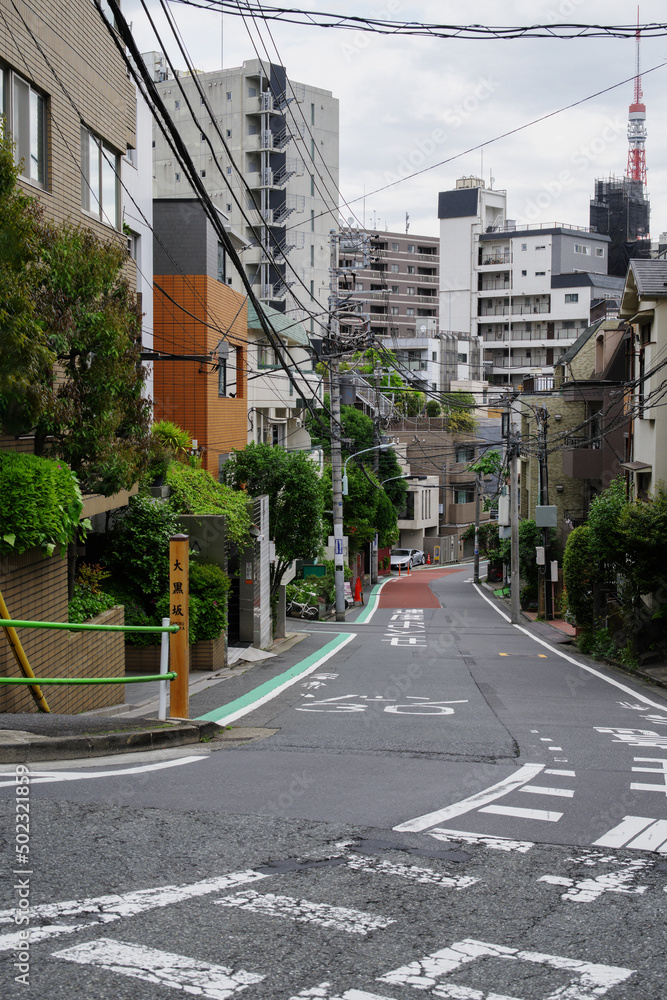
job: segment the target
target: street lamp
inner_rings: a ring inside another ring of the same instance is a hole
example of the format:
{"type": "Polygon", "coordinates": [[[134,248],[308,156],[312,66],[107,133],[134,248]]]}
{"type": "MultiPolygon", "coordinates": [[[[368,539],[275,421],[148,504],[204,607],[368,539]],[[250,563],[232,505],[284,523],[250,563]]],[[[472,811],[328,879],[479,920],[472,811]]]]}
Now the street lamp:
{"type": "Polygon", "coordinates": [[[386,482],[395,480],[400,479],[408,479],[418,481],[422,481],[428,478],[427,475],[407,474],[403,474],[403,475],[391,477],[382,481],[381,483],[382,487],[386,482]]]}
{"type": "Polygon", "coordinates": [[[385,450],[393,446],[392,442],[386,442],[362,450],[349,456],[346,459],[343,466],[342,487],[342,495],[348,495],[348,481],[346,473],[347,464],[352,458],[356,458],[359,455],[370,451],[385,450]]]}

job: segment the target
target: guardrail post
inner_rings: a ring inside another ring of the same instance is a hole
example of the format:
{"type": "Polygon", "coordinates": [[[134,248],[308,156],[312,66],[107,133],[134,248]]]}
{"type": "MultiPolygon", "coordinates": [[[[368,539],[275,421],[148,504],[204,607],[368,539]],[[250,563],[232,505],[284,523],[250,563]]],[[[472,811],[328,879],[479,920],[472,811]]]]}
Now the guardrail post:
{"type": "MultiPolygon", "coordinates": [[[[160,675],[166,675],[169,668],[169,645],[170,633],[164,631],[161,636],[161,648],[160,675]]],[[[163,721],[166,719],[168,684],[169,683],[165,678],[165,682],[160,682],[159,691],[158,719],[163,721]]],[[[162,625],[164,629],[170,625],[170,618],[162,618],[162,625]]]]}
{"type": "Polygon", "coordinates": [[[171,667],[178,675],[171,683],[170,718],[189,718],[189,615],[188,611],[189,591],[189,535],[179,534],[170,538],[170,573],[169,584],[170,606],[170,624],[179,626],[179,632],[170,633],[170,655],[171,667]]]}

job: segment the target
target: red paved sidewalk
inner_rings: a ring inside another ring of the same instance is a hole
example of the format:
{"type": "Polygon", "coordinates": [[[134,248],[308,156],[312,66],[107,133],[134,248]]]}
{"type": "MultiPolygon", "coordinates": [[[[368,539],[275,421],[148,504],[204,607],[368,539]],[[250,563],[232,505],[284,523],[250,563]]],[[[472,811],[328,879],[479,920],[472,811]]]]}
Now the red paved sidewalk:
{"type": "MultiPolygon", "coordinates": [[[[575,627],[563,619],[556,619],[552,620],[541,620],[540,624],[545,624],[562,632],[569,637],[574,638],[575,636],[575,627]]],[[[532,611],[524,611],[522,613],[533,621],[537,621],[537,613],[532,611]]]]}

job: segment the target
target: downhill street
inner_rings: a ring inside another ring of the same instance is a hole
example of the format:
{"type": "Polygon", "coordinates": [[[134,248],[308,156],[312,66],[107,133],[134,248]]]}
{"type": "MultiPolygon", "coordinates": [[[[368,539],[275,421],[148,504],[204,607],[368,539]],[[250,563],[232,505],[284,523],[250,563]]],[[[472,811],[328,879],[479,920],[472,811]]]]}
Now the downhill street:
{"type": "MultiPolygon", "coordinates": [[[[425,568],[384,585],[377,600],[344,622],[302,623],[308,637],[290,649],[190,698],[190,714],[234,727],[228,738],[190,747],[30,767],[30,985],[14,982],[16,885],[13,830],[6,834],[0,962],[3,996],[171,999],[181,993],[221,999],[242,992],[247,1000],[318,997],[328,1000],[416,1000],[421,996],[490,1000],[664,999],[667,988],[663,959],[667,861],[667,700],[665,691],[581,656],[570,646],[551,646],[531,626],[513,627],[486,589],[473,587],[471,566],[425,568]]],[[[13,819],[14,767],[2,765],[3,814],[13,819]]]]}

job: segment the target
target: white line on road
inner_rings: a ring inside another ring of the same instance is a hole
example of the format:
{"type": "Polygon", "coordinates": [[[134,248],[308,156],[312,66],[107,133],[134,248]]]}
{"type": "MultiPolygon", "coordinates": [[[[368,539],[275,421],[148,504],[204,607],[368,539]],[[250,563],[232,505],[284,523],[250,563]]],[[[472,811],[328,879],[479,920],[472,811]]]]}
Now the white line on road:
{"type": "MultiPolygon", "coordinates": [[[[665,710],[665,705],[653,701],[618,681],[605,675],[599,671],[569,656],[533,634],[526,629],[519,625],[512,626],[517,629],[534,641],[547,648],[550,652],[559,656],[568,662],[597,677],[603,681],[616,687],[645,704],[663,711],[665,710]]],[[[474,584],[475,591],[506,621],[511,623],[510,618],[502,611],[484,594],[478,586],[474,584]]]]}
{"type": "Polygon", "coordinates": [[[542,786],[530,785],[525,785],[518,791],[550,796],[571,798],[575,795],[573,790],[542,786]]]}
{"type": "Polygon", "coordinates": [[[473,844],[480,843],[489,848],[509,852],[526,853],[534,846],[534,842],[518,841],[504,837],[490,836],[444,828],[437,828],[429,831],[429,836],[446,843],[461,842],[473,844]]]}
{"type": "Polygon", "coordinates": [[[625,816],[621,823],[610,830],[597,840],[593,842],[593,846],[609,847],[616,848],[623,847],[634,837],[655,822],[654,818],[639,817],[633,816],[625,816]]]}
{"type": "Polygon", "coordinates": [[[489,805],[479,810],[480,812],[498,815],[502,815],[549,822],[558,822],[563,814],[559,812],[513,807],[489,805]]]}
{"type": "Polygon", "coordinates": [[[331,993],[332,988],[330,982],[323,982],[313,988],[305,989],[296,995],[291,997],[290,1000],[316,1000],[355,1000],[391,1000],[389,998],[354,989],[345,992],[335,996],[331,993]]]}
{"type": "Polygon", "coordinates": [[[213,1000],[225,1000],[246,987],[260,982],[266,977],[241,970],[234,972],[228,968],[176,954],[134,944],[127,944],[109,939],[103,938],[54,953],[55,957],[85,965],[91,965],[116,973],[145,981],[175,988],[213,1000]]]}
{"type": "MultiPolygon", "coordinates": [[[[36,784],[113,777],[135,775],[192,763],[208,759],[208,755],[199,754],[171,760],[167,760],[135,767],[130,767],[90,773],[81,771],[30,771],[30,784],[36,784]]],[[[0,787],[15,786],[15,780],[10,781],[0,781],[0,787]]]]}
{"type": "Polygon", "coordinates": [[[447,821],[456,816],[464,814],[505,795],[532,779],[544,769],[544,764],[526,764],[513,774],[485,790],[479,792],[459,802],[397,825],[393,829],[398,832],[420,832],[428,828],[447,821]]]}
{"type": "MultiPolygon", "coordinates": [[[[74,932],[86,926],[112,922],[175,903],[267,878],[268,874],[249,870],[210,878],[193,883],[178,885],[167,885],[154,888],[138,890],[122,895],[117,894],[53,903],[38,904],[31,907],[30,914],[31,919],[30,936],[32,941],[74,932]],[[70,917],[93,917],[84,924],[56,924],[52,922],[70,917]],[[38,920],[44,920],[48,923],[42,929],[36,925],[38,920]]],[[[19,932],[0,936],[0,951],[13,949],[19,942],[19,932]]],[[[0,911],[0,923],[14,924],[16,913],[15,909],[0,911]]]]}
{"type": "Polygon", "coordinates": [[[486,993],[453,984],[438,983],[439,979],[452,972],[458,971],[466,965],[478,959],[492,958],[528,962],[574,972],[575,976],[568,986],[563,986],[556,994],[564,1000],[592,1000],[599,997],[634,974],[634,970],[611,966],[601,965],[554,955],[524,951],[471,939],[465,939],[380,977],[379,981],[398,986],[409,986],[424,990],[437,986],[431,992],[436,996],[475,1000],[491,1000],[492,996],[499,1000],[512,1000],[493,993],[486,993]]]}
{"type": "Polygon", "coordinates": [[[481,880],[470,876],[451,876],[443,875],[431,869],[392,863],[382,859],[374,859],[361,856],[351,855],[346,858],[346,865],[354,870],[369,873],[395,876],[423,884],[434,884],[458,890],[467,888],[481,880]]]}
{"type": "Polygon", "coordinates": [[[542,877],[537,881],[566,887],[568,891],[561,894],[561,900],[568,902],[591,903],[607,893],[616,893],[630,895],[643,895],[647,890],[647,886],[629,886],[646,864],[644,861],[620,861],[618,871],[606,872],[596,877],[577,880],[570,878],[546,875],[542,877]]]}
{"type": "Polygon", "coordinates": [[[310,923],[330,929],[365,936],[369,931],[384,929],[397,921],[392,919],[349,908],[338,907],[276,894],[261,894],[253,890],[247,890],[215,901],[216,905],[241,909],[266,916],[290,919],[298,923],[310,923]]]}
{"type": "Polygon", "coordinates": [[[575,777],[577,773],[573,770],[553,769],[545,769],[544,773],[546,774],[555,775],[575,777]]]}

